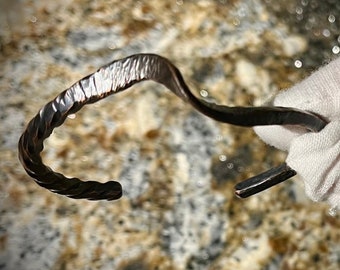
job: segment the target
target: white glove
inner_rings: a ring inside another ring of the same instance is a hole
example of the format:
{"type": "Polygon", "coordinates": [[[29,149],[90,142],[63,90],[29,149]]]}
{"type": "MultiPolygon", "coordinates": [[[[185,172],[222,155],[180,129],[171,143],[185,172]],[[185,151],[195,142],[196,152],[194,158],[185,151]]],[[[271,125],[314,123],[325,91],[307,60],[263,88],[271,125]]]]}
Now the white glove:
{"type": "Polygon", "coordinates": [[[289,89],[279,94],[274,100],[274,105],[279,106],[292,107],[313,112],[329,120],[329,124],[324,129],[317,133],[309,132],[301,128],[294,127],[272,126],[258,126],[254,128],[255,132],[267,143],[282,150],[288,151],[286,163],[298,173],[303,179],[307,196],[314,201],[328,201],[333,210],[340,209],[340,99],[340,57],[339,57],[304,80],[300,83],[289,89]]]}

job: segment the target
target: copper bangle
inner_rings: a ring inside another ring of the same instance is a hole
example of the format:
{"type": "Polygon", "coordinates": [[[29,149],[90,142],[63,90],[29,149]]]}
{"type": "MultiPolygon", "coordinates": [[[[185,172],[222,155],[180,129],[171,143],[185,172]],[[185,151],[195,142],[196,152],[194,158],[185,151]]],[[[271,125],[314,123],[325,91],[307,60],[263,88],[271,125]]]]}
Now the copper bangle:
{"type": "MultiPolygon", "coordinates": [[[[43,149],[43,141],[52,134],[53,129],[63,124],[67,116],[80,110],[84,105],[96,102],[110,95],[118,93],[143,80],[152,80],[164,85],[185,102],[189,103],[200,112],[218,121],[235,125],[249,127],[260,125],[299,125],[316,132],[322,129],[328,123],[319,117],[311,113],[291,108],[277,107],[230,107],[208,102],[195,97],[186,84],[179,70],[166,58],[153,54],[137,54],[110,63],[100,68],[94,73],[85,77],[71,86],[45,105],[29,123],[22,135],[18,143],[19,158],[26,171],[39,185],[56,193],[76,199],[103,200],[114,200],[122,197],[122,188],[119,182],[111,181],[104,183],[93,181],[83,181],[77,178],[68,178],[43,164],[40,154],[43,149]]],[[[285,177],[290,178],[293,173],[288,173],[285,177]]]]}

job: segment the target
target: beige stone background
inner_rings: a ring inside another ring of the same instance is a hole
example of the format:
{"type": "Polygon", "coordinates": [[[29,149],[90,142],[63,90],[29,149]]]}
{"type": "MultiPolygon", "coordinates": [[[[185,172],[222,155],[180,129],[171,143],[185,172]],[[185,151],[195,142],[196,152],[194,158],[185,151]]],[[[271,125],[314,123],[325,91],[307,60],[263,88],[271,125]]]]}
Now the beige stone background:
{"type": "Polygon", "coordinates": [[[0,209],[0,269],[34,270],[43,269],[146,269],[340,269],[340,223],[338,215],[330,215],[328,204],[312,202],[305,197],[302,181],[297,177],[269,190],[245,200],[235,198],[232,187],[238,182],[282,162],[286,154],[267,146],[257,138],[252,130],[218,123],[198,113],[159,84],[144,82],[127,91],[86,107],[54,132],[46,141],[43,156],[46,163],[54,169],[70,176],[103,181],[114,179],[122,183],[125,193],[119,201],[97,202],[71,199],[54,194],[38,186],[24,171],[17,158],[17,142],[25,126],[44,104],[78,80],[110,61],[136,53],[149,52],[164,55],[176,64],[195,93],[216,102],[231,105],[261,105],[280,90],[292,85],[340,54],[340,2],[335,0],[319,1],[314,0],[288,1],[261,0],[201,1],[113,1],[82,1],[78,0],[44,1],[1,1],[0,12],[0,209]]]}

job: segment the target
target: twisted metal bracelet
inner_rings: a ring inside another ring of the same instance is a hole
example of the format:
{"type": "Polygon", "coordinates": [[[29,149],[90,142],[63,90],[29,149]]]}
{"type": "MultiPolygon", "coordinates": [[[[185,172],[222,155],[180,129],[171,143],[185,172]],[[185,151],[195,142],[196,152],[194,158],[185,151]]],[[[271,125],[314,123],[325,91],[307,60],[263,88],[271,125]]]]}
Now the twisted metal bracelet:
{"type": "MultiPolygon", "coordinates": [[[[311,113],[291,108],[277,107],[229,107],[207,102],[194,96],[186,84],[179,70],[168,60],[158,55],[152,54],[137,54],[115,61],[102,67],[92,74],[85,77],[64,91],[54,99],[46,104],[30,122],[20,138],[18,146],[20,160],[27,173],[41,186],[53,192],[77,199],[102,200],[114,200],[120,198],[122,194],[122,187],[118,182],[112,181],[101,183],[94,181],[83,181],[77,178],[68,178],[43,164],[40,154],[43,149],[43,141],[52,134],[53,129],[63,124],[67,116],[75,113],[87,104],[93,103],[110,95],[115,94],[130,87],[134,84],[144,80],[152,80],[164,85],[185,102],[189,103],[196,109],[207,116],[224,123],[248,127],[259,125],[299,125],[316,132],[322,129],[328,123],[319,117],[311,113]]],[[[236,186],[236,194],[241,197],[247,197],[269,187],[285,180],[295,174],[294,170],[284,164],[265,173],[242,182],[236,186]]]]}

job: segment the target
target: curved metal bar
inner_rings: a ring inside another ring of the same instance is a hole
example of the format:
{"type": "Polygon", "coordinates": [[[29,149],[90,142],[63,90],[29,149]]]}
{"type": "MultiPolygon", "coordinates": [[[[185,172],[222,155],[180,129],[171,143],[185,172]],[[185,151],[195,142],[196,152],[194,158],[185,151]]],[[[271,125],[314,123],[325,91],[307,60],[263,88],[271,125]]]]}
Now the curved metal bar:
{"type": "Polygon", "coordinates": [[[284,163],[277,167],[272,168],[267,171],[250,178],[239,183],[235,187],[235,193],[239,198],[245,198],[253,195],[280,183],[290,178],[295,175],[296,175],[296,171],[291,168],[285,163],[284,163]]]}
{"type": "Polygon", "coordinates": [[[312,113],[290,108],[276,107],[229,107],[207,102],[195,97],[186,84],[179,70],[168,60],[158,55],[152,54],[137,54],[113,62],[100,68],[94,73],[85,77],[64,91],[54,99],[46,104],[30,122],[20,138],[18,146],[20,160],[27,173],[41,186],[47,188],[53,192],[77,199],[104,200],[114,200],[122,197],[122,187],[118,182],[112,181],[101,183],[94,181],[83,181],[77,178],[68,178],[43,164],[40,153],[43,149],[43,141],[52,134],[53,129],[63,124],[68,115],[75,113],[87,104],[93,103],[110,95],[118,93],[143,80],[152,80],[162,84],[183,100],[189,103],[200,112],[220,122],[249,127],[259,125],[298,125],[303,126],[312,131],[319,131],[328,123],[312,113]]]}

